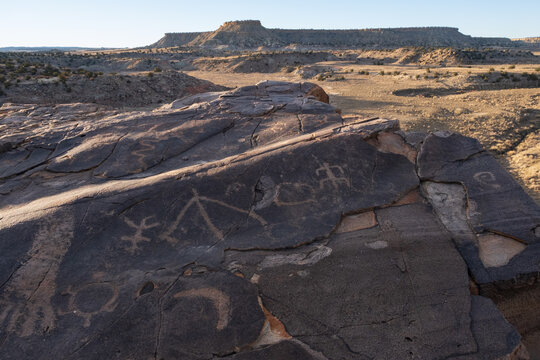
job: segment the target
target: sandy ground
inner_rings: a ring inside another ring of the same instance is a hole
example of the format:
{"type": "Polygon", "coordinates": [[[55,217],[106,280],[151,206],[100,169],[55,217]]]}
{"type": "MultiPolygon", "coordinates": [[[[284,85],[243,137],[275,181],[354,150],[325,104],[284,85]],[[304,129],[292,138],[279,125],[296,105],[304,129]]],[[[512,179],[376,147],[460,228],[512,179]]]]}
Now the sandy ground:
{"type": "Polygon", "coordinates": [[[306,80],[293,73],[235,73],[199,71],[187,71],[189,75],[230,87],[250,85],[262,80],[311,81],[323,87],[330,96],[331,103],[342,110],[344,117],[382,117],[400,120],[403,130],[411,131],[450,130],[477,138],[500,160],[502,164],[514,174],[531,196],[540,203],[540,88],[526,88],[491,90],[463,90],[482,83],[472,81],[476,75],[487,74],[492,67],[496,72],[503,71],[518,75],[525,72],[538,74],[538,64],[517,65],[513,68],[509,65],[479,65],[464,67],[423,68],[417,65],[360,65],[347,62],[324,62],[317,65],[334,68],[336,72],[333,77],[319,82],[317,78],[306,80]],[[429,97],[422,94],[410,96],[400,96],[392,94],[397,90],[422,89],[440,89],[442,94],[429,97]],[[366,70],[370,75],[358,73],[366,70]],[[335,81],[336,76],[345,80],[335,81]]]}

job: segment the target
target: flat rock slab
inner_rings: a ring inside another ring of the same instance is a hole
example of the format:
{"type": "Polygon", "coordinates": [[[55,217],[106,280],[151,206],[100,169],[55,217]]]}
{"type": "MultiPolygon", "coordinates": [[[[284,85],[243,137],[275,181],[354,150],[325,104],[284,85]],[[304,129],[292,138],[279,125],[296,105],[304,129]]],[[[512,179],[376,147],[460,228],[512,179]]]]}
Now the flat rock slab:
{"type": "MultiPolygon", "coordinates": [[[[472,140],[445,134],[423,137],[415,146],[400,132],[397,121],[381,119],[360,120],[345,124],[320,87],[306,83],[264,82],[256,85],[189,99],[146,113],[113,113],[83,106],[9,108],[20,121],[34,123],[51,113],[40,134],[28,128],[10,129],[0,160],[11,165],[0,168],[5,176],[0,187],[0,359],[106,359],[267,359],[450,358],[479,359],[509,356],[519,348],[520,336],[487,299],[471,296],[469,274],[484,274],[487,282],[517,271],[530,275],[533,269],[535,237],[511,246],[505,239],[525,233],[535,215],[535,208],[521,194],[513,200],[525,215],[514,225],[500,221],[478,188],[465,192],[475,175],[436,187],[435,182],[444,182],[452,166],[485,157],[488,170],[494,165],[472,140]],[[470,202],[476,202],[473,226],[469,226],[470,202]],[[437,152],[456,147],[455,159],[437,152]]],[[[494,195],[517,191],[508,180],[492,191],[494,195]]]]}
{"type": "Polygon", "coordinates": [[[451,232],[462,255],[467,262],[475,280],[481,284],[503,281],[508,281],[538,272],[538,263],[540,256],[540,208],[524,191],[519,185],[497,162],[493,157],[483,150],[478,141],[457,134],[435,133],[426,137],[418,157],[418,174],[425,183],[424,189],[442,220],[451,232]]]}
{"type": "Polygon", "coordinates": [[[264,302],[286,326],[289,334],[330,358],[355,359],[361,358],[402,359],[408,358],[443,359],[452,357],[476,359],[498,358],[515,350],[520,344],[519,334],[503,318],[489,298],[471,297],[468,286],[467,268],[454,246],[449,233],[440,225],[429,206],[419,203],[376,210],[377,226],[371,228],[332,236],[325,244],[302,249],[285,251],[278,255],[263,251],[245,252],[230,252],[226,260],[235,270],[243,273],[258,285],[264,302]],[[485,331],[491,325],[496,331],[485,331]]]}

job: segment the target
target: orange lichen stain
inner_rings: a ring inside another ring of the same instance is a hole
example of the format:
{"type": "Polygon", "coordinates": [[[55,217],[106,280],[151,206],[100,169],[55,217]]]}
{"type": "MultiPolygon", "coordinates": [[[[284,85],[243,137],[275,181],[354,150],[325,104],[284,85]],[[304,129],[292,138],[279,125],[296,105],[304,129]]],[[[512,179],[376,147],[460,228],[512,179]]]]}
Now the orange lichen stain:
{"type": "Polygon", "coordinates": [[[373,227],[377,225],[376,214],[372,211],[362,213],[348,216],[344,217],[336,230],[336,233],[346,233],[365,229],[373,227]]]}
{"type": "Polygon", "coordinates": [[[292,338],[290,334],[288,334],[283,323],[272,314],[271,314],[269,310],[264,307],[260,298],[259,299],[259,304],[266,318],[266,320],[269,326],[270,331],[275,335],[276,335],[284,339],[288,339],[292,338]]]}
{"type": "Polygon", "coordinates": [[[400,135],[393,133],[383,132],[378,134],[376,138],[372,138],[367,140],[367,142],[377,148],[381,152],[398,154],[406,157],[410,162],[414,164],[416,162],[417,152],[416,150],[406,143],[400,135]]]}
{"type": "Polygon", "coordinates": [[[422,201],[422,197],[420,196],[419,191],[416,189],[408,193],[393,204],[391,205],[395,206],[399,206],[411,204],[420,202],[422,201]]]}
{"type": "Polygon", "coordinates": [[[234,275],[241,278],[245,278],[244,274],[241,274],[243,273],[237,271],[237,272],[234,273],[234,275]]]}

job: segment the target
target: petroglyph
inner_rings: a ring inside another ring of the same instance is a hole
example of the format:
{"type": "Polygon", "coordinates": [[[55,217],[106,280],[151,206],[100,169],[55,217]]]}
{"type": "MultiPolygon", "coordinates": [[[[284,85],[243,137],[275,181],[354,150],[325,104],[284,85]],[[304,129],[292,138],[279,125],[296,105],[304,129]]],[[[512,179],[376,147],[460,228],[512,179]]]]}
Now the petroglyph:
{"type": "Polygon", "coordinates": [[[210,300],[217,311],[218,319],[216,326],[216,330],[222,330],[226,328],[231,318],[231,310],[230,297],[223,292],[217,289],[213,288],[201,288],[197,289],[192,289],[179,292],[174,295],[174,298],[197,298],[201,297],[210,300]]]}
{"type": "Polygon", "coordinates": [[[124,220],[128,226],[136,230],[135,234],[128,236],[122,236],[120,240],[130,242],[130,246],[125,249],[132,254],[135,254],[137,250],[140,250],[139,243],[152,241],[151,239],[143,235],[143,231],[159,226],[160,224],[156,222],[151,224],[147,224],[148,220],[155,216],[150,216],[143,218],[139,225],[127,218],[124,218],[124,220]]]}
{"type": "Polygon", "coordinates": [[[148,156],[148,154],[153,154],[155,151],[157,141],[145,140],[140,140],[138,143],[138,150],[132,151],[132,155],[133,155],[137,158],[137,162],[140,166],[139,172],[145,170],[147,167],[145,160],[148,156]]]}
{"type": "Polygon", "coordinates": [[[324,189],[327,183],[336,190],[339,190],[340,186],[343,185],[350,187],[350,182],[345,176],[345,171],[341,166],[337,165],[330,165],[325,162],[315,171],[317,177],[323,177],[319,181],[319,188],[324,189]]]}
{"type": "Polygon", "coordinates": [[[478,172],[473,175],[473,178],[479,183],[486,186],[491,187],[494,189],[498,189],[501,187],[499,183],[498,185],[496,182],[497,181],[494,174],[490,172],[478,172]]]}
{"type": "Polygon", "coordinates": [[[267,222],[253,211],[245,210],[228,204],[224,202],[199,195],[196,189],[192,189],[193,196],[186,204],[179,213],[175,219],[160,236],[160,239],[167,241],[172,244],[176,244],[179,240],[172,235],[179,227],[187,212],[191,206],[195,205],[207,226],[208,228],[217,239],[222,240],[224,239],[224,233],[214,225],[208,213],[203,205],[203,202],[209,202],[246,215],[256,220],[262,225],[267,225],[267,222]]]}
{"type": "Polygon", "coordinates": [[[315,191],[313,187],[308,184],[302,183],[296,183],[284,182],[277,186],[276,196],[274,202],[278,206],[293,206],[305,204],[311,202],[315,203],[315,191]]]}
{"type": "Polygon", "coordinates": [[[68,249],[73,238],[73,217],[67,213],[55,214],[54,218],[49,218],[44,221],[35,235],[31,248],[27,254],[29,259],[16,271],[11,280],[7,285],[0,302],[1,311],[0,316],[0,323],[7,331],[23,337],[29,336],[35,333],[42,333],[55,329],[56,315],[51,303],[51,299],[56,290],[56,278],[60,264],[68,249]]]}
{"type": "Polygon", "coordinates": [[[105,312],[112,312],[116,308],[119,291],[117,287],[112,283],[108,282],[102,282],[98,283],[90,283],[77,288],[70,286],[67,290],[63,292],[63,295],[70,295],[67,312],[59,312],[60,315],[73,314],[83,318],[84,320],[84,327],[90,327],[92,316],[105,312]]]}

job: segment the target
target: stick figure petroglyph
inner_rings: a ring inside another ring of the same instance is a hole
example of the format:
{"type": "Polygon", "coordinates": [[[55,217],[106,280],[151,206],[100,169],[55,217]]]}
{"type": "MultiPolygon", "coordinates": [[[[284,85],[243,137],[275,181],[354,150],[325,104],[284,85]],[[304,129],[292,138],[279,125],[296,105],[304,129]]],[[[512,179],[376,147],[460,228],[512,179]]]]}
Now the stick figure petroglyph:
{"type": "Polygon", "coordinates": [[[128,218],[124,218],[124,220],[128,226],[136,230],[135,234],[128,236],[122,236],[120,240],[130,242],[130,246],[125,249],[133,255],[138,250],[140,250],[139,243],[152,241],[147,237],[142,235],[144,231],[158,226],[161,224],[157,223],[147,224],[148,220],[155,216],[150,216],[143,219],[140,224],[136,224],[128,218]]]}
{"type": "Polygon", "coordinates": [[[345,176],[345,171],[341,166],[337,165],[330,165],[325,162],[315,171],[316,176],[320,176],[324,177],[319,181],[319,188],[323,189],[327,183],[336,190],[339,190],[340,186],[344,184],[348,187],[350,187],[350,182],[345,176]]]}
{"type": "Polygon", "coordinates": [[[178,228],[191,206],[196,206],[196,208],[199,212],[208,228],[217,239],[224,240],[224,235],[221,230],[216,227],[212,221],[208,213],[203,205],[203,202],[207,202],[219,205],[231,210],[244,214],[256,220],[262,225],[267,225],[267,222],[253,211],[245,210],[228,204],[224,202],[199,195],[196,189],[192,189],[193,196],[186,204],[174,220],[160,236],[161,239],[167,241],[172,244],[176,244],[179,240],[172,235],[178,228]]]}
{"type": "Polygon", "coordinates": [[[56,315],[51,303],[51,299],[56,290],[56,278],[60,264],[71,244],[73,236],[73,217],[67,214],[56,214],[55,218],[49,220],[41,225],[27,254],[29,258],[13,275],[6,287],[0,300],[0,323],[7,331],[23,337],[29,336],[39,331],[49,331],[55,328],[56,315]]]}
{"type": "Polygon", "coordinates": [[[226,328],[231,318],[231,310],[230,297],[226,294],[218,289],[212,288],[200,288],[198,289],[192,289],[179,292],[174,295],[174,298],[195,298],[200,297],[205,298],[211,301],[217,312],[218,318],[216,329],[218,330],[222,330],[226,328]]]}

